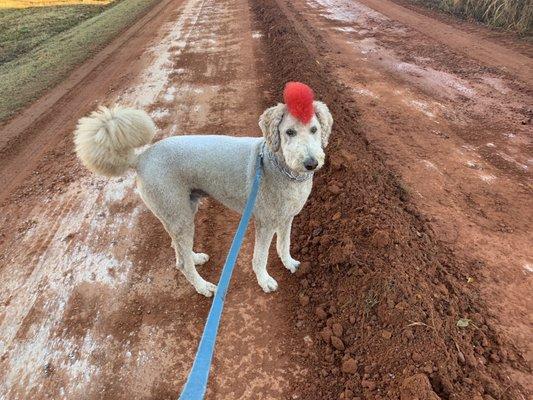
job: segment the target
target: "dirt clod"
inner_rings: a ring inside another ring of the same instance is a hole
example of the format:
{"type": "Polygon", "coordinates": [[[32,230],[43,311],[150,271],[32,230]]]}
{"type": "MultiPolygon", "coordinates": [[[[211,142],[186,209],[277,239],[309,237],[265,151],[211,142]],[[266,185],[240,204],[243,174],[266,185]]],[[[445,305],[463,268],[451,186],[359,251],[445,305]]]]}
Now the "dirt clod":
{"type": "Polygon", "coordinates": [[[392,335],[392,333],[391,332],[387,330],[383,330],[381,333],[381,336],[385,339],[390,339],[392,335]]]}
{"type": "Polygon", "coordinates": [[[375,390],[377,386],[376,382],[375,382],[371,380],[362,380],[361,385],[362,387],[367,389],[370,391],[371,391],[375,390]]]}
{"type": "Polygon", "coordinates": [[[371,240],[373,245],[379,248],[384,248],[388,245],[390,240],[389,233],[385,231],[379,230],[375,232],[374,233],[371,240]]]}
{"type": "Polygon", "coordinates": [[[299,297],[299,301],[302,306],[304,307],[308,305],[310,300],[308,296],[301,294],[299,297]]]}
{"type": "Polygon", "coordinates": [[[343,331],[342,325],[338,323],[333,323],[331,327],[334,335],[338,337],[342,337],[343,331]]]}
{"type": "Polygon", "coordinates": [[[423,374],[417,374],[412,376],[405,379],[404,380],[401,386],[400,393],[400,400],[440,400],[440,398],[433,390],[427,376],[423,374]]]}
{"type": "Polygon", "coordinates": [[[296,272],[296,276],[298,277],[302,277],[306,275],[310,272],[311,268],[311,263],[307,261],[303,261],[305,262],[302,262],[296,272]]]}
{"type": "Polygon", "coordinates": [[[347,374],[355,374],[357,371],[357,362],[355,359],[351,358],[347,358],[342,364],[342,369],[341,367],[342,372],[346,373],[347,374]]]}
{"type": "Polygon", "coordinates": [[[345,346],[342,340],[342,339],[339,338],[335,336],[331,336],[331,343],[335,349],[342,351],[345,349],[345,346]]]}
{"type": "Polygon", "coordinates": [[[332,332],[330,328],[329,327],[325,327],[321,332],[320,334],[322,339],[325,341],[323,342],[329,343],[332,335],[332,332]]]}
{"type": "Polygon", "coordinates": [[[327,318],[327,314],[322,307],[317,307],[315,310],[315,314],[319,319],[324,320],[327,318]]]}

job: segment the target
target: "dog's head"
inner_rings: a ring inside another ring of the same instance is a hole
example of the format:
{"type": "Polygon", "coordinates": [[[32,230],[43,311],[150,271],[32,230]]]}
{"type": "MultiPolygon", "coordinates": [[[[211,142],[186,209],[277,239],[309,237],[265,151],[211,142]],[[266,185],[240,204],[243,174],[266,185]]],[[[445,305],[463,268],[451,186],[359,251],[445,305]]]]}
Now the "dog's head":
{"type": "MultiPolygon", "coordinates": [[[[323,165],[325,160],[325,150],[332,129],[333,119],[329,110],[325,103],[318,101],[313,101],[312,91],[302,83],[304,100],[300,102],[302,93],[296,93],[296,101],[287,89],[290,88],[291,83],[286,86],[284,96],[286,104],[280,103],[264,111],[259,120],[259,125],[262,131],[270,151],[281,156],[289,168],[298,173],[307,172],[320,169],[323,165]]],[[[296,89],[301,90],[302,86],[296,89]]]]}

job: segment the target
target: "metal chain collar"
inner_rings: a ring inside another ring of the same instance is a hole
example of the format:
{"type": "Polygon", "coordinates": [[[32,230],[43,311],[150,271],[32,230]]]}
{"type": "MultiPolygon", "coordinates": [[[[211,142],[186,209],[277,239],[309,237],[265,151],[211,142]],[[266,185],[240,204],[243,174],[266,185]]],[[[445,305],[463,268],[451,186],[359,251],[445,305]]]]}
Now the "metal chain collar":
{"type": "Polygon", "coordinates": [[[286,166],[285,163],[280,163],[278,157],[266,147],[266,142],[263,142],[261,153],[264,155],[265,151],[266,152],[270,161],[275,165],[277,169],[290,179],[299,182],[303,182],[308,180],[312,178],[314,174],[313,172],[306,173],[300,174],[295,173],[286,166]]]}

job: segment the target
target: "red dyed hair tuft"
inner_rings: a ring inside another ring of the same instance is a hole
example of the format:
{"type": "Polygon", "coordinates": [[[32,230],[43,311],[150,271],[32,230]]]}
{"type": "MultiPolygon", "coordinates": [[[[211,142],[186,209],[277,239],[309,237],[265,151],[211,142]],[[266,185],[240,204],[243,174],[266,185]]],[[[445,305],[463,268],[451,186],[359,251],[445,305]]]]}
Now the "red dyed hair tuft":
{"type": "Polygon", "coordinates": [[[285,87],[283,95],[285,103],[288,109],[289,113],[302,122],[302,123],[307,124],[311,119],[314,113],[313,101],[314,99],[314,94],[311,88],[305,84],[300,82],[288,82],[285,87]]]}

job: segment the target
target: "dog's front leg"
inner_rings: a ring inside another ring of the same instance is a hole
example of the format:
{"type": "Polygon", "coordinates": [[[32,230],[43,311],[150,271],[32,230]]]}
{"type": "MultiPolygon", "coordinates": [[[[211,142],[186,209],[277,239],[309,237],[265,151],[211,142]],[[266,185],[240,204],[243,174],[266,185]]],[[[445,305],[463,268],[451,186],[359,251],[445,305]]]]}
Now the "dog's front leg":
{"type": "Polygon", "coordinates": [[[277,230],[277,252],[284,266],[292,273],[296,272],[300,264],[300,262],[294,259],[290,254],[290,242],[291,228],[293,219],[291,218],[280,226],[277,230]]]}
{"type": "Polygon", "coordinates": [[[256,233],[255,240],[254,253],[252,262],[254,271],[256,275],[259,284],[263,290],[267,293],[277,290],[278,285],[276,281],[268,274],[267,269],[268,254],[270,245],[275,231],[275,228],[267,224],[263,224],[256,220],[255,225],[256,233]]]}

